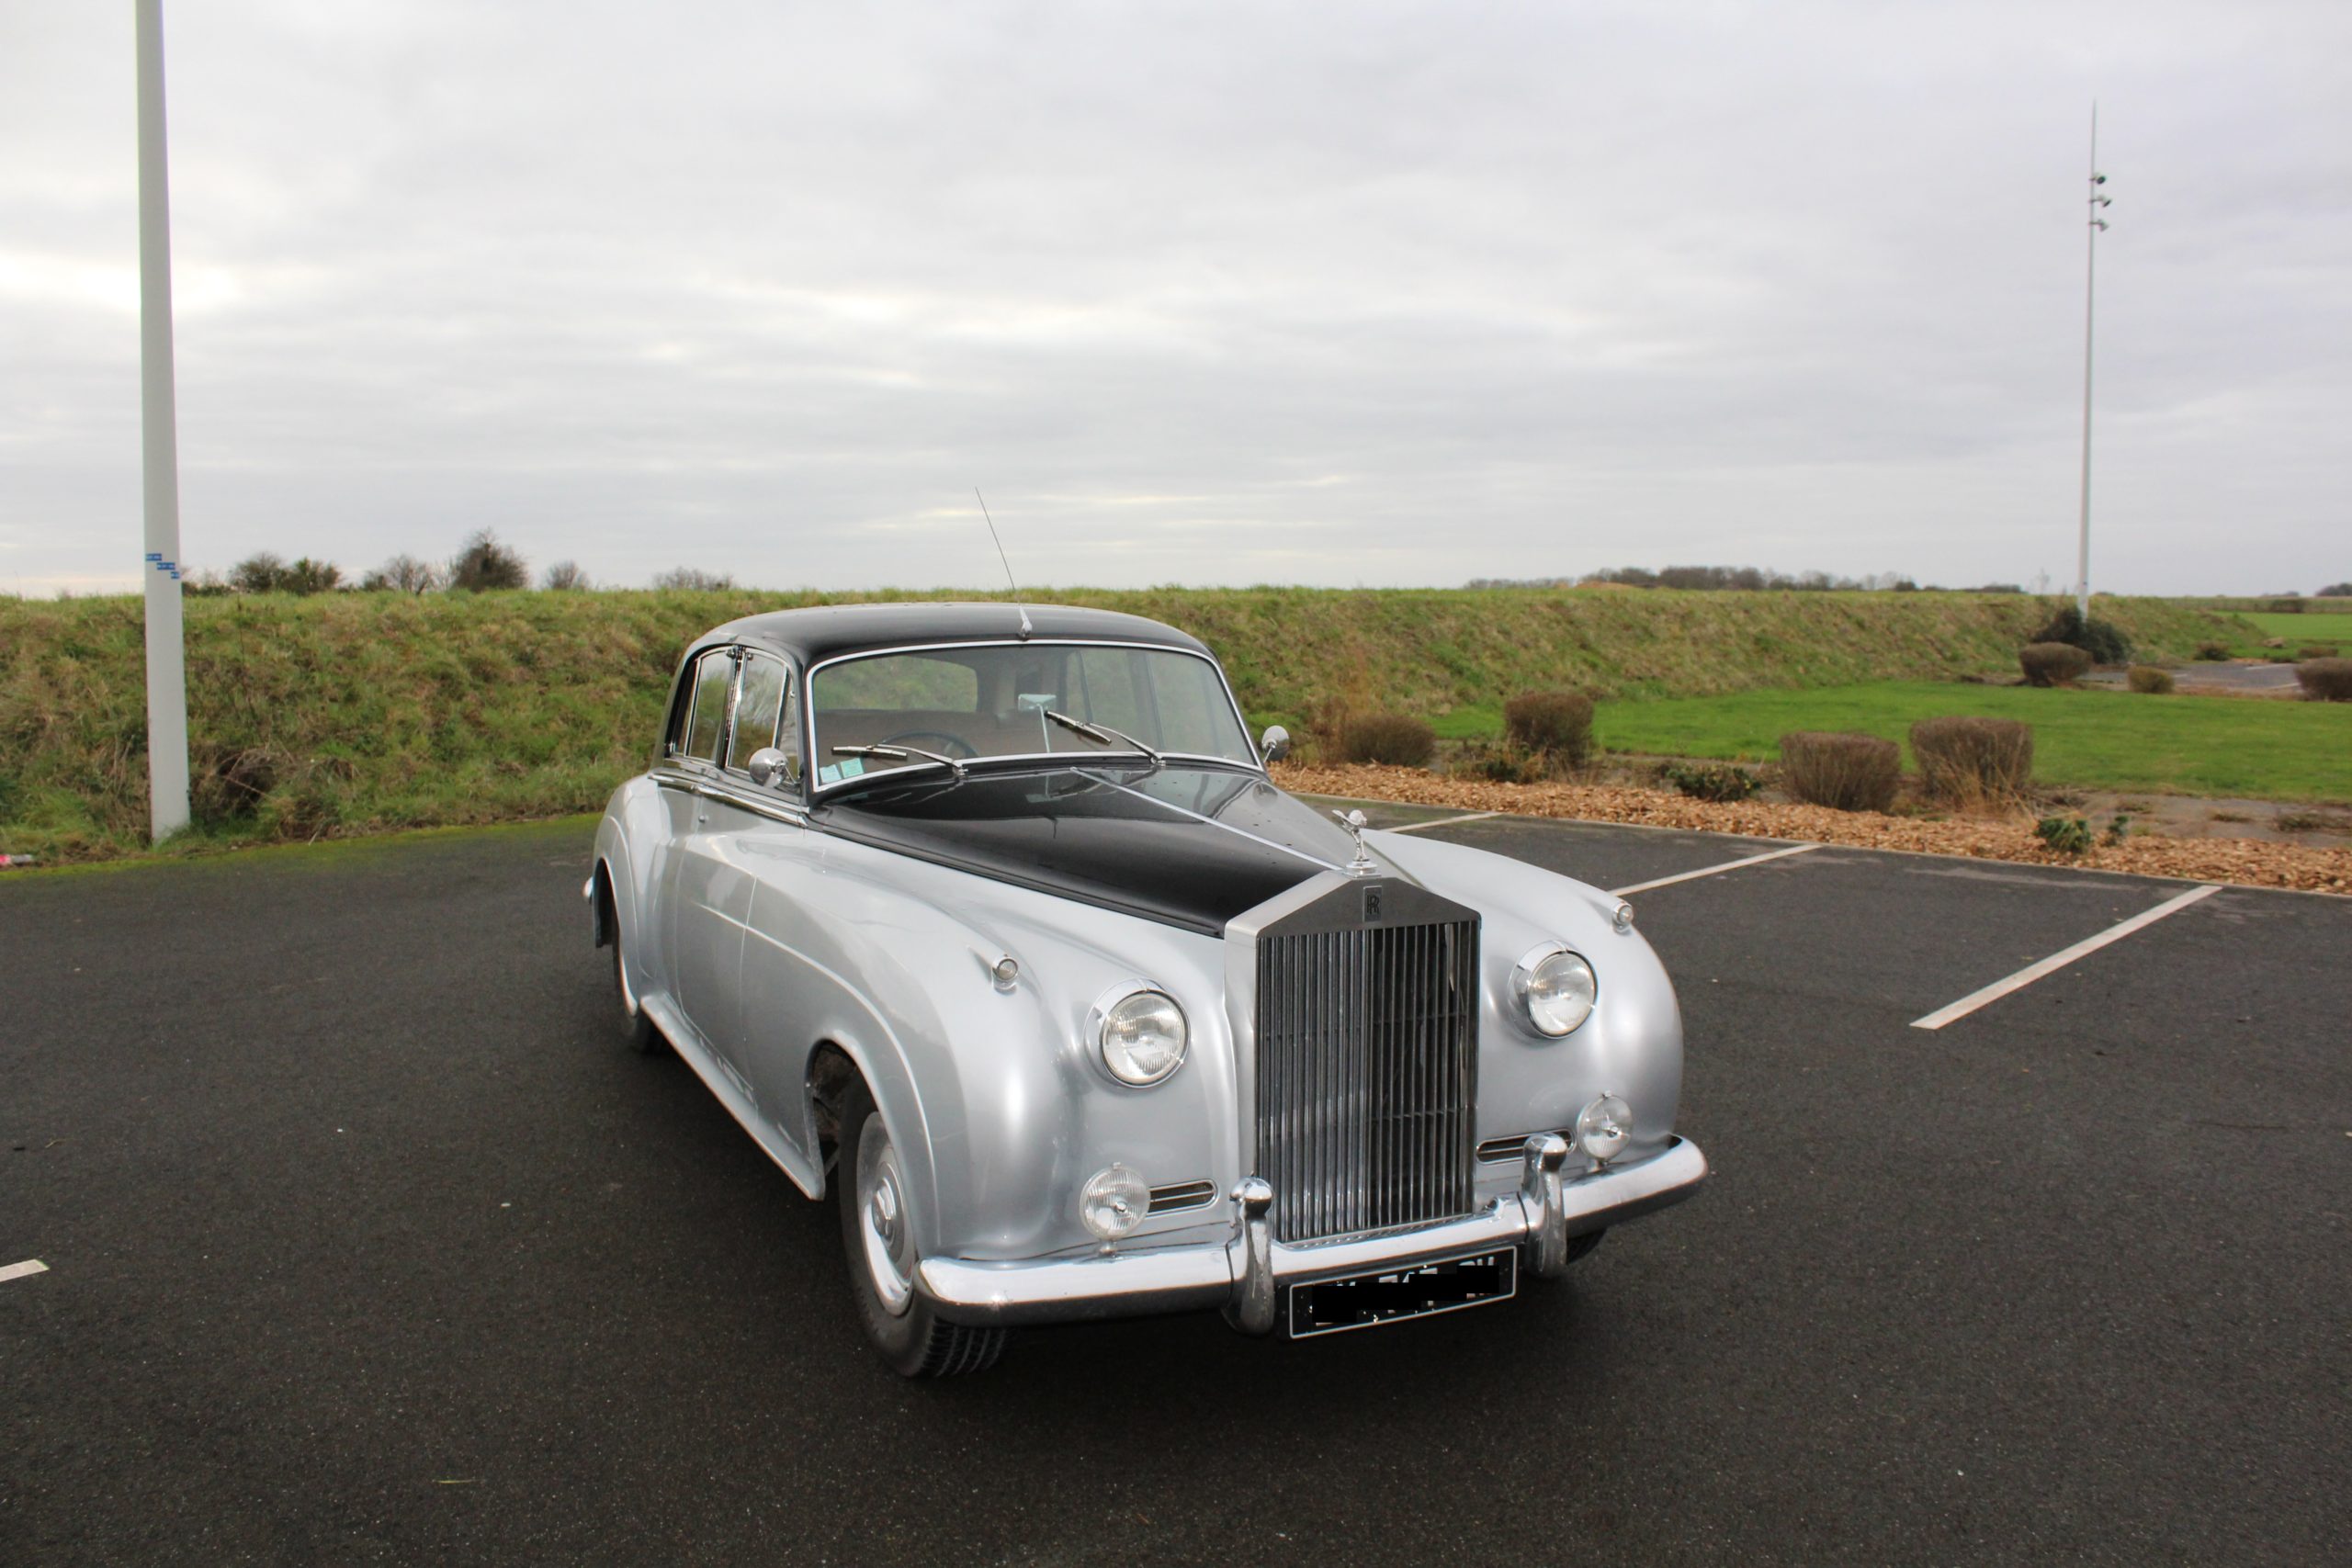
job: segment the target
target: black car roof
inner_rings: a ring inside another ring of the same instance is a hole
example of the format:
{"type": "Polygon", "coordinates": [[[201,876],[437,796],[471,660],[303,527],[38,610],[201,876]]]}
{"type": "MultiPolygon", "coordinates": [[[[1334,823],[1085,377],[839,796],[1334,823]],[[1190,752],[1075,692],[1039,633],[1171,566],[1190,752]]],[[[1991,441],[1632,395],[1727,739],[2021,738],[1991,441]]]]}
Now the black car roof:
{"type": "Polygon", "coordinates": [[[1111,611],[1059,605],[995,602],[910,601],[817,606],[752,615],[718,626],[695,640],[690,653],[709,645],[740,642],[764,647],[797,659],[805,667],[838,656],[922,644],[987,643],[1019,639],[1025,612],[1032,639],[1109,641],[1207,653],[1205,645],[1186,633],[1146,618],[1111,611]]]}

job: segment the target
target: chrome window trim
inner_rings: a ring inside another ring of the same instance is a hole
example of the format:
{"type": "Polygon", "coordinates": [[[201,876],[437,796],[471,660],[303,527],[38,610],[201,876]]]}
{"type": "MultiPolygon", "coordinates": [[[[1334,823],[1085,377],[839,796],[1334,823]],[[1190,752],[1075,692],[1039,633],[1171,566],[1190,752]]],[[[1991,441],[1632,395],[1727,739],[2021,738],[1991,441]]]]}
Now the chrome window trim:
{"type": "MultiPolygon", "coordinates": [[[[779,666],[784,671],[785,683],[779,701],[779,716],[775,735],[783,736],[782,712],[792,705],[795,689],[795,666],[791,660],[773,651],[746,645],[732,645],[735,662],[725,743],[720,753],[721,758],[731,756],[734,747],[734,727],[739,710],[745,673],[752,659],[760,659],[779,666]]],[[[748,768],[740,768],[722,762],[718,770],[729,779],[749,779],[748,768]]]]}
{"type": "Polygon", "coordinates": [[[741,783],[733,776],[678,768],[674,758],[649,773],[656,787],[675,789],[734,807],[771,819],[802,827],[809,825],[807,808],[795,800],[741,783]]]}
{"type": "MultiPolygon", "coordinates": [[[[819,673],[835,664],[888,656],[986,648],[1101,648],[1173,654],[1198,660],[1209,666],[1225,695],[1250,761],[1202,753],[1162,751],[1163,760],[1208,761],[1272,778],[1250,735],[1249,725],[1220,664],[1211,653],[1165,645],[1106,638],[1059,637],[1009,637],[879,647],[835,655],[810,665],[804,675],[803,724],[806,775],[811,782],[811,801],[860,782],[865,775],[818,785],[819,756],[815,737],[814,682],[819,673]]],[[[1051,761],[1083,764],[1099,761],[1116,753],[1044,752],[993,755],[976,760],[987,762],[1051,761]]]]}

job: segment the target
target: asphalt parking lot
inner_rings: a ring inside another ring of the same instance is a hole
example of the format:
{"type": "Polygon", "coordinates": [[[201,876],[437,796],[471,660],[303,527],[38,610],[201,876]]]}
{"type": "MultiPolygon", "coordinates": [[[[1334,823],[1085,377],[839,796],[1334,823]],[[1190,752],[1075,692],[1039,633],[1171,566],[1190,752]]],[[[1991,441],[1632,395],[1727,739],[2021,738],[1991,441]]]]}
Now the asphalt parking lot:
{"type": "Polygon", "coordinates": [[[1031,1333],[987,1377],[905,1384],[865,1352],[844,1289],[833,1211],[798,1197],[678,1061],[626,1051],[577,898],[590,833],[582,823],[0,883],[0,1562],[2342,1562],[2351,1536],[2352,901],[2084,874],[1688,834],[1492,818],[1420,828],[1621,889],[1761,859],[1629,895],[1680,987],[1690,1048],[1682,1121],[1717,1170],[1696,1201],[1614,1235],[1565,1280],[1498,1308],[1302,1344],[1245,1340],[1211,1315],[1031,1333]],[[1953,1005],[2164,905],[2165,915],[1956,1017],[1953,1005]]]}

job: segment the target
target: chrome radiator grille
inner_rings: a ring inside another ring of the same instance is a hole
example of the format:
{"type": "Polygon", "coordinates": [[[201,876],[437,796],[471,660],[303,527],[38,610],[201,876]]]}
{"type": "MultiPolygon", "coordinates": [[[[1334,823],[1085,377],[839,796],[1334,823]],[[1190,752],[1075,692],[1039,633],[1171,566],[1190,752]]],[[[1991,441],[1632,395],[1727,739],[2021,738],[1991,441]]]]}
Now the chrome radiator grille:
{"type": "MultiPolygon", "coordinates": [[[[1275,1192],[1271,1219],[1277,1239],[1293,1241],[1412,1224],[1471,1211],[1478,1000],[1478,924],[1475,915],[1423,895],[1419,899],[1465,917],[1415,923],[1266,933],[1258,938],[1255,1010],[1257,1169],[1275,1192]]],[[[1379,909],[1376,893],[1363,907],[1379,909]]]]}

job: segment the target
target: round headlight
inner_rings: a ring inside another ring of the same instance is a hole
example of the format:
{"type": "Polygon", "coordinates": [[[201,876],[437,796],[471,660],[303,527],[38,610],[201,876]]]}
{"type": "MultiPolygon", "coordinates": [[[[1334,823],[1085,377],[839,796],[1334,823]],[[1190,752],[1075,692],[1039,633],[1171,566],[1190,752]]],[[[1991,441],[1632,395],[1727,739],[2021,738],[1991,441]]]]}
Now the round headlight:
{"type": "Polygon", "coordinates": [[[1121,1164],[1114,1164],[1091,1177],[1080,1192],[1080,1219],[1090,1233],[1106,1243],[1120,1240],[1134,1231],[1150,1211],[1150,1190],[1144,1178],[1136,1171],[1121,1164]]]}
{"type": "Polygon", "coordinates": [[[1591,1014],[1597,996],[1597,979],[1589,964],[1578,954],[1564,947],[1549,946],[1530,953],[1514,972],[1514,987],[1533,1028],[1547,1036],[1563,1036],[1574,1031],[1591,1014]]]}
{"type": "Polygon", "coordinates": [[[1182,1064],[1187,1047],[1188,1027],[1182,1010],[1171,997],[1156,990],[1139,990],[1128,995],[1103,1011],[1098,1043],[1106,1068],[1121,1082],[1140,1087],[1162,1082],[1182,1064]]]}
{"type": "Polygon", "coordinates": [[[1623,1150],[1630,1138],[1632,1114],[1628,1103],[1617,1094],[1604,1094],[1588,1104],[1579,1114],[1575,1130],[1575,1143],[1579,1150],[1598,1162],[1605,1163],[1623,1150]]]}

